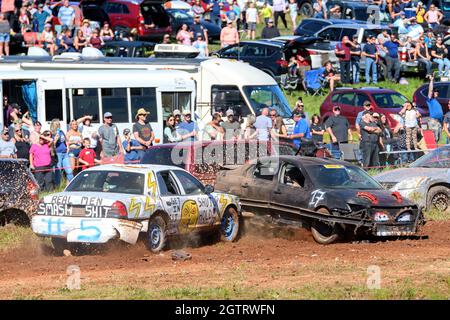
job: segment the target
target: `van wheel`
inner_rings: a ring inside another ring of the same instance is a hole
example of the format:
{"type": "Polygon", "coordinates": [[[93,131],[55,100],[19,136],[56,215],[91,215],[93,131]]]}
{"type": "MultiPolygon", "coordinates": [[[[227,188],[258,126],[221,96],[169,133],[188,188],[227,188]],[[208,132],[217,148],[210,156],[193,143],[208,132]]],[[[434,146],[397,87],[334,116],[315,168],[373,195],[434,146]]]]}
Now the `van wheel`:
{"type": "MultiPolygon", "coordinates": [[[[322,245],[330,244],[337,241],[341,236],[342,232],[338,224],[334,223],[330,223],[317,220],[315,220],[312,225],[311,228],[312,235],[315,241],[322,245]]],[[[325,208],[320,208],[317,212],[328,215],[331,213],[325,208]]]]}
{"type": "Polygon", "coordinates": [[[150,250],[154,253],[157,253],[163,250],[166,244],[167,236],[167,225],[165,221],[162,216],[158,215],[154,216],[150,219],[147,234],[147,239],[146,244],[149,250],[150,250]]]}

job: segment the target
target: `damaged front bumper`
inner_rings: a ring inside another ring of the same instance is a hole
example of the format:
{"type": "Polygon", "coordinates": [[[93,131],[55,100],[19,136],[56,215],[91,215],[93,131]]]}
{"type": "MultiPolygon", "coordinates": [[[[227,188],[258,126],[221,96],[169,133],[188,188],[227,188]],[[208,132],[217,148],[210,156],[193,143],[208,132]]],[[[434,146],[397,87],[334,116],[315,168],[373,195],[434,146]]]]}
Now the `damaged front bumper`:
{"type": "Polygon", "coordinates": [[[91,243],[105,243],[112,239],[119,239],[131,244],[135,244],[143,227],[142,223],[122,219],[112,218],[91,218],[69,217],[47,216],[37,215],[32,218],[31,224],[33,232],[40,236],[44,236],[60,238],[65,238],[68,242],[91,243]]]}

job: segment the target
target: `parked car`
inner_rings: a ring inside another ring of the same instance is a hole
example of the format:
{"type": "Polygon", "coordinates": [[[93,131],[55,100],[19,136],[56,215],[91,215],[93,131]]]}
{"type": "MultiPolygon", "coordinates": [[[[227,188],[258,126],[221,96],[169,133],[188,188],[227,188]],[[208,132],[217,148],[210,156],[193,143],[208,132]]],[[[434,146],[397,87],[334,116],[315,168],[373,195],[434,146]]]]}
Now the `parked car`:
{"type": "Polygon", "coordinates": [[[102,7],[109,16],[111,23],[111,27],[118,32],[123,31],[128,32],[135,28],[140,39],[162,39],[164,34],[171,34],[170,16],[165,11],[161,1],[151,0],[106,0],[102,5],[102,7]],[[152,23],[156,27],[149,27],[152,23]]]}
{"type": "Polygon", "coordinates": [[[404,197],[409,198],[420,206],[428,210],[435,209],[441,212],[450,212],[450,177],[449,173],[450,165],[450,146],[443,146],[425,154],[407,167],[386,171],[379,174],[374,177],[382,186],[389,190],[398,192],[404,197]]]}
{"type": "Polygon", "coordinates": [[[150,147],[146,152],[141,162],[143,164],[152,164],[177,166],[184,169],[189,172],[205,184],[209,184],[214,185],[217,174],[222,167],[235,167],[258,157],[277,154],[284,155],[295,155],[297,151],[296,147],[289,143],[268,143],[259,142],[250,146],[249,142],[244,140],[236,141],[204,141],[193,143],[186,142],[162,144],[150,147]],[[216,151],[221,154],[215,154],[216,151]]]}
{"type": "Polygon", "coordinates": [[[101,6],[95,3],[95,0],[92,4],[89,0],[80,3],[80,7],[82,11],[83,17],[84,19],[88,19],[92,22],[96,22],[100,28],[104,23],[107,22],[110,24],[110,21],[109,16],[101,6]]]}
{"type": "Polygon", "coordinates": [[[213,186],[205,186],[187,172],[177,167],[164,166],[122,165],[104,165],[84,170],[71,181],[64,191],[46,196],[40,201],[37,212],[32,219],[32,229],[38,236],[51,237],[56,252],[60,254],[63,250],[68,248],[77,251],[82,243],[96,244],[105,243],[113,239],[118,239],[134,245],[140,233],[146,233],[146,245],[153,252],[164,250],[169,236],[182,235],[199,232],[220,232],[224,241],[234,241],[238,238],[240,214],[241,210],[239,200],[235,195],[214,192],[213,186]]]}
{"type": "Polygon", "coordinates": [[[340,19],[329,19],[309,18],[305,18],[307,19],[302,19],[300,23],[294,31],[294,35],[301,36],[314,36],[317,32],[317,31],[321,30],[325,27],[331,25],[340,24],[363,24],[367,22],[363,21],[356,20],[340,19]]]}
{"type": "Polygon", "coordinates": [[[402,198],[400,194],[385,190],[360,167],[341,161],[308,157],[288,156],[262,158],[233,170],[223,170],[218,174],[215,189],[239,195],[243,211],[252,213],[257,219],[268,223],[289,226],[305,227],[311,230],[314,240],[321,244],[333,243],[343,236],[344,231],[359,232],[382,236],[414,235],[423,219],[421,210],[409,200],[402,198]]]}
{"type": "MultiPolygon", "coordinates": [[[[340,87],[342,88],[337,88],[328,95],[320,107],[320,114],[324,121],[333,114],[332,110],[333,106],[337,105],[341,107],[341,115],[347,118],[352,126],[355,125],[355,121],[358,113],[363,110],[363,104],[366,100],[370,101],[375,110],[373,111],[386,115],[390,127],[395,127],[399,120],[398,112],[402,109],[404,102],[409,101],[406,97],[394,90],[381,88],[371,87],[354,88],[340,87]]],[[[424,116],[428,115],[427,111],[419,108],[419,112],[424,116]]]]}
{"type": "Polygon", "coordinates": [[[28,161],[19,159],[0,159],[0,227],[10,223],[24,225],[29,225],[31,217],[34,214],[38,204],[39,198],[38,199],[39,188],[38,184],[28,167],[28,161]]]}
{"type": "Polygon", "coordinates": [[[254,41],[243,41],[238,44],[228,46],[211,54],[213,55],[222,58],[242,60],[259,69],[267,73],[279,82],[280,82],[282,75],[286,74],[288,70],[288,63],[289,59],[293,54],[293,50],[296,50],[298,54],[302,55],[311,65],[311,58],[306,46],[309,46],[318,40],[316,37],[297,37],[291,41],[282,41],[271,39],[266,39],[254,41]]]}
{"type": "Polygon", "coordinates": [[[326,2],[327,9],[329,10],[335,6],[335,5],[339,5],[341,9],[341,19],[356,20],[364,21],[370,24],[374,24],[387,23],[391,21],[388,16],[379,10],[379,5],[372,2],[374,1],[365,1],[337,0],[330,0],[326,2]]]}
{"type": "MultiPolygon", "coordinates": [[[[450,101],[450,92],[449,88],[450,86],[450,82],[435,82],[433,87],[439,91],[439,94],[437,99],[441,105],[443,109],[444,114],[449,111],[448,105],[448,101],[450,101]]],[[[417,106],[424,109],[428,109],[426,101],[428,94],[429,84],[424,84],[414,91],[413,98],[413,102],[415,102],[417,106]]]]}
{"type": "MultiPolygon", "coordinates": [[[[175,37],[183,24],[187,24],[188,27],[194,23],[192,15],[191,15],[184,10],[178,9],[166,9],[166,12],[170,15],[171,19],[171,23],[173,34],[175,37]]],[[[215,24],[202,18],[200,22],[203,27],[207,29],[208,33],[209,40],[219,40],[220,38],[221,28],[215,24]]]]}
{"type": "Polygon", "coordinates": [[[136,41],[107,41],[104,46],[100,49],[105,56],[110,57],[150,57],[154,55],[154,49],[156,44],[152,42],[136,41]]]}

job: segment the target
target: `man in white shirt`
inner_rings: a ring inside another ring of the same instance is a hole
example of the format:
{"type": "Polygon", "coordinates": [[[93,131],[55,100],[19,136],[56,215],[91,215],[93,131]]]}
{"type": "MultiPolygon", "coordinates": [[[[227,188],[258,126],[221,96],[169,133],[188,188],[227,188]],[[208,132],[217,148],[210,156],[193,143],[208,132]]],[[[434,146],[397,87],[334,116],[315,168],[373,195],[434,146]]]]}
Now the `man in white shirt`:
{"type": "Polygon", "coordinates": [[[258,134],[257,136],[259,141],[268,141],[270,136],[270,132],[272,128],[273,124],[271,119],[268,117],[269,111],[269,109],[270,108],[266,107],[261,110],[261,115],[258,116],[254,124],[258,134]]]}

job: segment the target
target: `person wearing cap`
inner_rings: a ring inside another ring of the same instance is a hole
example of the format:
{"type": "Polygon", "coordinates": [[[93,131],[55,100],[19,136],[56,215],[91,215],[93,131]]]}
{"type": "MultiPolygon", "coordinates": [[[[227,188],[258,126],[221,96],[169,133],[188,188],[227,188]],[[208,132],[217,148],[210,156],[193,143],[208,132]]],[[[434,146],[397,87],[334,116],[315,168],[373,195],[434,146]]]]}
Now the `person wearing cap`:
{"type": "Polygon", "coordinates": [[[352,135],[349,122],[347,118],[343,117],[341,114],[341,106],[333,106],[333,115],[328,118],[325,123],[325,127],[331,138],[332,144],[348,143],[349,139],[352,135]]]}
{"type": "Polygon", "coordinates": [[[358,35],[354,34],[352,38],[352,44],[350,47],[350,60],[352,79],[352,83],[354,84],[358,84],[360,80],[360,64],[361,52],[362,52],[360,43],[358,43],[358,35]]]}
{"type": "Polygon", "coordinates": [[[178,126],[177,132],[181,137],[183,141],[195,141],[198,130],[197,124],[192,119],[191,111],[189,110],[184,110],[183,113],[184,119],[178,126]]]}
{"type": "Polygon", "coordinates": [[[199,15],[195,15],[194,18],[194,22],[190,27],[189,25],[189,29],[191,32],[191,36],[193,39],[197,39],[199,34],[201,35],[203,42],[204,40],[208,46],[208,32],[206,28],[201,24],[201,18],[199,15]]]}
{"type": "Polygon", "coordinates": [[[355,122],[355,127],[357,131],[357,133],[360,139],[361,139],[360,128],[360,123],[365,112],[367,111],[371,111],[374,109],[370,101],[368,100],[367,100],[363,102],[363,110],[359,112],[358,113],[355,122]]]}
{"type": "Polygon", "coordinates": [[[144,149],[138,152],[140,157],[143,157],[144,150],[148,149],[153,143],[155,137],[154,132],[150,124],[147,120],[147,116],[151,113],[142,108],[140,108],[137,112],[135,117],[136,121],[133,125],[132,131],[134,136],[135,140],[139,142],[144,149]]]}
{"type": "Polygon", "coordinates": [[[311,137],[311,133],[308,121],[305,119],[304,114],[299,112],[295,112],[294,114],[293,112],[293,119],[296,123],[292,134],[287,136],[288,139],[291,139],[294,144],[295,144],[297,148],[301,148],[301,140],[304,139],[310,139],[311,137]]]}
{"type": "Polygon", "coordinates": [[[69,0],[65,0],[63,1],[63,5],[59,10],[58,14],[58,18],[60,21],[61,25],[65,25],[69,27],[70,30],[72,30],[74,26],[75,22],[75,11],[70,5],[69,0]]]}
{"type": "Polygon", "coordinates": [[[239,42],[239,35],[237,29],[234,27],[232,19],[227,21],[227,26],[221,29],[220,38],[221,46],[222,48],[227,46],[230,45],[238,44],[239,42]]]}
{"type": "Polygon", "coordinates": [[[44,27],[46,23],[50,21],[51,15],[46,11],[44,11],[44,6],[41,2],[38,6],[38,10],[33,14],[33,21],[36,21],[37,29],[36,31],[39,32],[39,33],[44,31],[44,27]]]}
{"type": "Polygon", "coordinates": [[[263,29],[261,33],[261,38],[264,39],[269,39],[280,36],[280,33],[278,29],[274,24],[273,20],[270,18],[269,20],[268,18],[267,24],[263,29]]]}
{"type": "Polygon", "coordinates": [[[14,142],[11,138],[7,127],[5,127],[2,131],[0,143],[0,158],[16,158],[16,156],[17,150],[14,142]]]}
{"type": "Polygon", "coordinates": [[[227,120],[221,123],[221,127],[223,128],[224,134],[224,140],[228,140],[237,139],[240,135],[241,134],[240,129],[241,128],[240,123],[236,120],[233,109],[227,109],[226,114],[227,120]]]}
{"type": "Polygon", "coordinates": [[[412,38],[413,41],[416,41],[423,37],[424,33],[424,29],[421,25],[416,23],[416,19],[417,18],[413,17],[411,18],[410,19],[410,23],[408,27],[407,26],[408,31],[407,35],[412,38]]]}
{"type": "Polygon", "coordinates": [[[400,39],[402,36],[406,36],[408,33],[408,29],[407,27],[413,17],[411,18],[406,18],[406,16],[404,12],[400,12],[399,17],[394,21],[393,26],[397,28],[400,39]]]}
{"type": "Polygon", "coordinates": [[[426,102],[428,107],[429,113],[429,117],[428,124],[429,128],[433,131],[436,143],[440,140],[442,128],[443,116],[444,118],[442,105],[438,102],[439,95],[439,91],[434,86],[434,77],[430,75],[430,81],[428,90],[428,94],[426,98],[426,102]]]}
{"type": "Polygon", "coordinates": [[[101,158],[112,157],[116,156],[121,153],[124,153],[118,128],[113,122],[113,116],[111,112],[105,112],[103,117],[104,121],[103,125],[99,128],[98,132],[99,140],[101,144],[102,148],[102,154],[101,158]]]}
{"type": "Polygon", "coordinates": [[[49,51],[50,55],[54,55],[57,49],[55,36],[52,30],[51,31],[52,25],[48,23],[46,23],[44,27],[44,31],[41,33],[40,38],[40,42],[43,43],[43,48],[49,51]]]}
{"type": "Polygon", "coordinates": [[[84,19],[82,23],[82,25],[80,29],[82,30],[83,34],[86,38],[90,39],[91,36],[93,31],[90,24],[90,20],[88,19],[84,19]]]}
{"type": "Polygon", "coordinates": [[[208,57],[209,53],[208,46],[207,42],[204,40],[201,33],[198,33],[195,40],[192,45],[195,48],[199,51],[198,58],[204,58],[208,57]]]}
{"type": "Polygon", "coordinates": [[[361,139],[360,148],[362,152],[363,160],[363,167],[368,168],[366,167],[378,166],[380,165],[379,160],[379,144],[382,144],[381,135],[381,128],[376,124],[371,111],[366,109],[363,114],[360,124],[361,130],[361,139]]]}
{"type": "Polygon", "coordinates": [[[144,150],[144,148],[137,140],[133,139],[131,133],[130,129],[127,128],[123,130],[124,141],[123,139],[122,145],[124,150],[124,163],[127,164],[134,163],[138,163],[140,159],[140,154],[138,153],[144,150]]]}
{"type": "Polygon", "coordinates": [[[76,120],[78,124],[83,140],[85,138],[89,138],[90,140],[90,147],[95,150],[97,158],[98,159],[100,159],[101,147],[99,143],[98,142],[98,130],[92,124],[93,115],[86,115],[76,120]]]}
{"type": "Polygon", "coordinates": [[[374,36],[373,35],[369,35],[368,37],[367,35],[367,44],[365,45],[363,49],[362,56],[366,56],[365,65],[365,74],[366,84],[370,84],[370,72],[372,68],[372,82],[373,84],[377,84],[378,80],[377,75],[377,70],[378,54],[377,49],[375,44],[376,40],[374,36]]]}
{"type": "Polygon", "coordinates": [[[224,132],[224,130],[221,125],[222,121],[223,123],[221,115],[218,113],[214,113],[212,117],[212,120],[204,127],[203,131],[202,140],[208,141],[215,140],[221,140],[223,136],[224,132]]]}
{"type": "Polygon", "coordinates": [[[181,119],[181,113],[179,109],[177,109],[173,110],[173,113],[172,113],[175,119],[174,126],[175,124],[175,128],[178,128],[179,123],[180,125],[181,119]]]}

